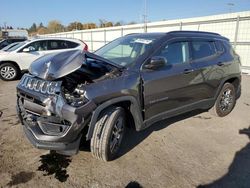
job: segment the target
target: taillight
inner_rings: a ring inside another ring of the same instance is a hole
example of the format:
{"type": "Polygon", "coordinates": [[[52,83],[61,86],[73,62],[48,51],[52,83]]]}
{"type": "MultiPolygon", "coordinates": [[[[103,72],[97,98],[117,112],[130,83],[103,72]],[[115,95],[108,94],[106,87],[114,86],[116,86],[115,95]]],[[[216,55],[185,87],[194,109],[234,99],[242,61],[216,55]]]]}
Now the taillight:
{"type": "Polygon", "coordinates": [[[88,47],[86,43],[85,46],[83,50],[86,51],[88,51],[88,47]]]}
{"type": "Polygon", "coordinates": [[[83,44],[84,42],[85,47],[84,46],[83,51],[88,51],[88,45],[86,43],[81,40],[80,40],[83,44]]]}

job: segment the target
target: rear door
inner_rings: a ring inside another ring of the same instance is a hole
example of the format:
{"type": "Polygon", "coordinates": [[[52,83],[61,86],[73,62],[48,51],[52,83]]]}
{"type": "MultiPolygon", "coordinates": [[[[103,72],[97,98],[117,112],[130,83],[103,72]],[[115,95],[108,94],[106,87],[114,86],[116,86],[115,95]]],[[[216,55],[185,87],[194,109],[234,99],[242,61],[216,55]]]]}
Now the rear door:
{"type": "Polygon", "coordinates": [[[223,68],[224,66],[223,46],[222,45],[219,41],[203,38],[205,39],[192,39],[191,45],[192,51],[192,61],[193,67],[194,65],[198,71],[199,69],[199,74],[196,79],[200,80],[200,84],[201,82],[199,89],[200,93],[199,100],[212,98],[214,97],[221,80],[223,78],[224,72],[223,68]]]}
{"type": "Polygon", "coordinates": [[[190,62],[190,40],[185,38],[181,38],[169,41],[163,45],[161,49],[156,53],[152,56],[163,56],[167,62],[165,66],[157,70],[149,70],[142,68],[141,74],[143,82],[144,96],[144,100],[145,120],[149,119],[167,111],[175,110],[180,109],[185,106],[194,103],[196,100],[197,95],[200,95],[197,92],[197,84],[195,80],[198,74],[194,66],[190,62]]]}

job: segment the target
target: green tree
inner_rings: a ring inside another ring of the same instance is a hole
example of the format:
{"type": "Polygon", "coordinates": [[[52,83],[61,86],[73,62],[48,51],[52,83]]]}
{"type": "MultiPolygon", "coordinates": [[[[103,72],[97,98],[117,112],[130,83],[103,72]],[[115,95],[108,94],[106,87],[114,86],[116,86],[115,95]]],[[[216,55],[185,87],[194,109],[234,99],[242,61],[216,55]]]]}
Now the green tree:
{"type": "Polygon", "coordinates": [[[38,28],[43,28],[44,26],[42,22],[40,23],[38,28]]]}
{"type": "Polygon", "coordinates": [[[33,23],[31,27],[30,27],[28,31],[30,32],[28,33],[33,33],[37,31],[37,27],[36,23],[33,23]]]}

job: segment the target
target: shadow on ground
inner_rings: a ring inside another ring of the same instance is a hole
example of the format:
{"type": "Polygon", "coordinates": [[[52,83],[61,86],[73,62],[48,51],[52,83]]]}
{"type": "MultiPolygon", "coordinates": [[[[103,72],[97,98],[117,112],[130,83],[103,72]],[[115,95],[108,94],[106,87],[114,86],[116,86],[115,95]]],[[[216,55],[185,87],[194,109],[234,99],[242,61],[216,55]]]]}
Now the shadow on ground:
{"type": "Polygon", "coordinates": [[[17,174],[13,175],[12,174],[11,181],[6,185],[9,186],[14,186],[20,184],[25,183],[29,181],[33,178],[35,173],[33,172],[27,172],[23,171],[17,174]]]}
{"type": "MultiPolygon", "coordinates": [[[[250,144],[249,142],[246,146],[236,153],[233,161],[229,168],[227,173],[223,176],[217,180],[209,184],[204,185],[200,185],[196,188],[245,188],[249,188],[250,186],[250,144]]],[[[244,134],[248,136],[249,140],[250,138],[250,126],[248,129],[244,129],[239,131],[240,134],[244,134]]]]}
{"type": "Polygon", "coordinates": [[[67,170],[66,170],[69,165],[71,161],[70,157],[55,153],[56,152],[51,152],[48,154],[40,156],[40,160],[41,164],[38,168],[37,170],[39,171],[43,171],[45,173],[42,175],[47,176],[55,174],[53,176],[61,182],[65,182],[69,176],[67,173],[67,170]]]}
{"type": "Polygon", "coordinates": [[[201,116],[196,117],[196,115],[205,112],[201,110],[196,110],[187,113],[160,121],[152,125],[148,128],[142,131],[138,132],[133,128],[128,128],[123,142],[119,156],[120,157],[124,155],[135,147],[139,144],[151,134],[152,132],[161,130],[171,125],[172,124],[177,122],[191,117],[205,119],[203,120],[210,119],[210,117],[204,117],[200,115],[201,116]]]}
{"type": "Polygon", "coordinates": [[[139,183],[135,181],[132,181],[128,183],[125,188],[143,188],[139,183]]]}

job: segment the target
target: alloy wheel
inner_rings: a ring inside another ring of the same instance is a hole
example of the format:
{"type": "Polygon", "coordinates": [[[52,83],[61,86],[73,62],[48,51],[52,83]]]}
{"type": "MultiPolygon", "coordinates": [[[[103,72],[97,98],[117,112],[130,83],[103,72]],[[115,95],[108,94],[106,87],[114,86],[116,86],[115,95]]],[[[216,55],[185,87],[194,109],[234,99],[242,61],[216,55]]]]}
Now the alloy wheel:
{"type": "Polygon", "coordinates": [[[116,122],[111,133],[110,142],[110,149],[111,153],[116,153],[119,148],[120,147],[124,132],[124,119],[123,117],[119,117],[116,122]]]}
{"type": "Polygon", "coordinates": [[[16,71],[13,67],[9,66],[5,66],[1,68],[0,73],[2,77],[8,80],[13,79],[16,75],[16,71]]]}

